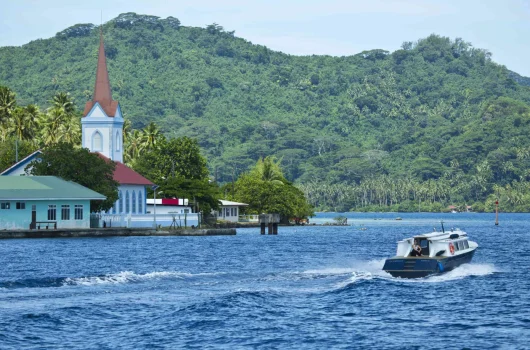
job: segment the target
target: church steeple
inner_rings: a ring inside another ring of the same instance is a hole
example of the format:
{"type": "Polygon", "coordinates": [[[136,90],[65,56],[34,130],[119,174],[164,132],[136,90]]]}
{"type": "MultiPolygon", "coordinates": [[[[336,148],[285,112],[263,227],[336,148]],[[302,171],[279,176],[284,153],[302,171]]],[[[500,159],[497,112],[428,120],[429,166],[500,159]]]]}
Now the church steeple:
{"type": "Polygon", "coordinates": [[[98,56],[95,85],[93,98],[91,101],[87,101],[83,115],[86,117],[96,102],[101,106],[107,115],[107,116],[112,117],[115,115],[118,105],[117,101],[112,100],[112,97],[110,83],[106,62],[103,35],[102,31],[100,31],[100,42],[98,56]]]}
{"type": "Polygon", "coordinates": [[[102,30],[100,33],[100,43],[99,47],[97,67],[93,101],[101,102],[99,104],[108,104],[112,101],[112,97],[111,93],[110,84],[106,62],[103,37],[102,30]]]}
{"type": "Polygon", "coordinates": [[[100,33],[100,39],[93,98],[86,103],[81,123],[82,127],[82,147],[88,149],[92,152],[97,152],[114,161],[123,162],[123,127],[124,121],[118,101],[112,99],[111,89],[106,61],[104,44],[102,31],[100,33]]]}

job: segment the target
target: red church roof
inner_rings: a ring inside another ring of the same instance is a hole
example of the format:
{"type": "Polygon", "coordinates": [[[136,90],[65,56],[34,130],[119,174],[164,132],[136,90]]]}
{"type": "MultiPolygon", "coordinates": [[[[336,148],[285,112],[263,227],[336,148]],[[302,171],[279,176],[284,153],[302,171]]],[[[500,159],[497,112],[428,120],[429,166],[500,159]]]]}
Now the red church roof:
{"type": "Polygon", "coordinates": [[[118,101],[112,100],[111,90],[106,61],[104,47],[103,36],[100,32],[100,43],[98,57],[96,76],[93,99],[91,101],[87,101],[83,114],[83,118],[88,114],[97,101],[100,105],[109,117],[114,117],[116,113],[118,105],[118,101]]]}
{"type": "MultiPolygon", "coordinates": [[[[154,185],[153,183],[138,173],[128,167],[124,164],[120,162],[115,161],[116,167],[113,175],[113,179],[121,185],[139,185],[150,186],[154,185]]],[[[101,158],[107,161],[110,161],[110,159],[102,154],[101,153],[97,153],[101,158]]]]}

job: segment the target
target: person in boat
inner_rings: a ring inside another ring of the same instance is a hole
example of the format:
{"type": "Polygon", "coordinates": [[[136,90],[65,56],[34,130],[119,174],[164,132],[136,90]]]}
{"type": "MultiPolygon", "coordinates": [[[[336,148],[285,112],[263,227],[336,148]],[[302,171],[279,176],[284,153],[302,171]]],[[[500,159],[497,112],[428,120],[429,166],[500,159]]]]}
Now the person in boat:
{"type": "Polygon", "coordinates": [[[414,243],[412,247],[412,252],[411,250],[410,256],[421,256],[421,249],[420,245],[419,245],[417,240],[414,240],[414,243]]]}

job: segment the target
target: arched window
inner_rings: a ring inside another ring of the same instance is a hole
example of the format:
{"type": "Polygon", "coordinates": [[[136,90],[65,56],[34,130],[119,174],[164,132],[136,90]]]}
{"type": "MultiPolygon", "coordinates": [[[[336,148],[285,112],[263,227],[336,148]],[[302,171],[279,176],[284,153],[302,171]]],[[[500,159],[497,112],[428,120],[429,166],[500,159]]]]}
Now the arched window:
{"type": "Polygon", "coordinates": [[[136,195],[136,193],[133,189],[132,194],[132,213],[135,214],[136,214],[136,204],[137,200],[136,195]]]}
{"type": "Polygon", "coordinates": [[[119,212],[120,214],[123,213],[123,195],[122,191],[119,191],[119,212]]]}
{"type": "Polygon", "coordinates": [[[143,191],[139,191],[138,194],[138,213],[143,214],[143,195],[142,197],[143,191]]]}
{"type": "Polygon", "coordinates": [[[98,131],[97,131],[93,134],[92,141],[92,151],[102,151],[103,149],[103,139],[101,133],[98,131]]]}
{"type": "Polygon", "coordinates": [[[118,130],[116,133],[116,151],[120,151],[120,133],[118,130]]]}
{"type": "Polygon", "coordinates": [[[116,214],[118,203],[118,202],[117,200],[114,204],[113,208],[112,209],[112,214],[116,214]]]}
{"type": "Polygon", "coordinates": [[[127,189],[126,194],[126,198],[125,196],[126,204],[125,202],[126,209],[126,213],[130,213],[130,201],[129,192],[127,189]]]}

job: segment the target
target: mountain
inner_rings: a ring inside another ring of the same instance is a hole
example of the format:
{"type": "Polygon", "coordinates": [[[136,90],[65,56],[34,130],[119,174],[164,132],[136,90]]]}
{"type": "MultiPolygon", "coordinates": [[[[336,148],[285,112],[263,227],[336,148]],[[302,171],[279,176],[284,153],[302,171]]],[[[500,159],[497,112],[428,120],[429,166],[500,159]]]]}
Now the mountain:
{"type": "Polygon", "coordinates": [[[529,86],[530,86],[530,78],[528,77],[522,76],[515,72],[511,71],[509,71],[509,75],[513,80],[522,85],[529,86]]]}
{"type": "MultiPolygon", "coordinates": [[[[139,129],[154,120],[167,136],[188,136],[197,138],[208,159],[211,172],[220,182],[229,182],[261,157],[273,154],[281,159],[287,178],[295,182],[356,183],[376,176],[411,177],[423,181],[439,179],[456,165],[469,177],[479,174],[479,167],[486,162],[490,176],[487,183],[504,185],[529,174],[529,157],[522,156],[530,147],[530,88],[526,86],[528,80],[493,62],[490,53],[460,39],[453,40],[435,35],[413,42],[405,42],[402,48],[392,53],[377,49],[346,57],[316,56],[292,56],[250,43],[215,23],[204,28],[182,26],[178,19],[125,13],[103,25],[107,59],[114,100],[119,100],[125,115],[139,129]]],[[[44,107],[57,91],[69,91],[74,97],[79,110],[93,92],[100,27],[89,24],[79,24],[58,33],[54,38],[33,41],[21,47],[0,47],[0,85],[6,85],[16,92],[19,104],[36,103],[44,107]]]]}

